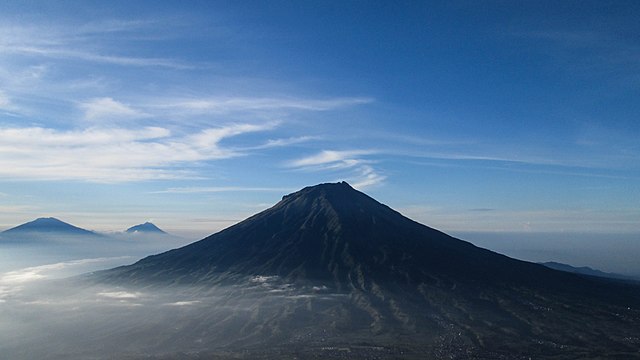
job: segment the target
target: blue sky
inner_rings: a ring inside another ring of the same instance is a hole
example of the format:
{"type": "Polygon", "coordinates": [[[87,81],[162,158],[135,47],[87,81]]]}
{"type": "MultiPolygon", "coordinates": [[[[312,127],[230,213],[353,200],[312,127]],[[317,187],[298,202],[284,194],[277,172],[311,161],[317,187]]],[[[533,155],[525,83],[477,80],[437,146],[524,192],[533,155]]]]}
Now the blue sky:
{"type": "Polygon", "coordinates": [[[55,216],[79,226],[110,232],[149,220],[172,232],[196,237],[212,233],[277,202],[282,195],[316,183],[344,180],[418,221],[446,231],[640,233],[640,44],[639,5],[635,2],[614,1],[413,2],[333,1],[164,2],[14,1],[0,4],[0,229],[43,216],[55,216]]]}

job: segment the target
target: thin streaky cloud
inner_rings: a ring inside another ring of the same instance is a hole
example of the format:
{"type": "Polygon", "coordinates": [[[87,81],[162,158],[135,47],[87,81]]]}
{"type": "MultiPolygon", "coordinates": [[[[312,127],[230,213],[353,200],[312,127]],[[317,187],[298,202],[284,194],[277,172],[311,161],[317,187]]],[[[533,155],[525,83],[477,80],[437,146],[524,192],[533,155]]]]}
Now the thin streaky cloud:
{"type": "Polygon", "coordinates": [[[370,103],[374,100],[370,98],[354,97],[323,99],[291,98],[285,97],[278,98],[274,97],[204,97],[206,98],[182,99],[167,99],[159,103],[146,105],[149,108],[153,108],[186,111],[193,113],[224,113],[242,111],[257,111],[286,110],[325,111],[345,107],[370,103]]]}
{"type": "Polygon", "coordinates": [[[380,174],[372,167],[367,165],[363,165],[358,169],[359,173],[352,181],[353,187],[360,190],[379,185],[383,183],[386,179],[386,176],[380,174]]]}
{"type": "Polygon", "coordinates": [[[197,300],[191,300],[189,301],[180,301],[169,303],[164,304],[164,305],[169,306],[190,306],[197,305],[201,303],[201,301],[197,300]]]}
{"type": "Polygon", "coordinates": [[[301,136],[297,137],[294,137],[278,139],[270,139],[265,143],[259,147],[263,148],[280,147],[298,144],[320,139],[320,137],[314,136],[301,136]]]}
{"type": "Polygon", "coordinates": [[[277,122],[263,124],[230,124],[223,127],[203,129],[197,132],[174,137],[168,129],[153,127],[136,130],[119,128],[111,129],[94,128],[81,131],[65,131],[41,128],[0,128],[0,178],[11,179],[56,180],[81,180],[93,182],[120,182],[169,179],[199,178],[196,171],[183,169],[186,164],[197,165],[201,162],[242,156],[247,154],[223,146],[219,143],[224,139],[245,134],[270,130],[277,126],[277,122]]]}
{"type": "Polygon", "coordinates": [[[293,145],[300,144],[320,139],[320,137],[312,136],[300,136],[298,137],[294,137],[278,139],[270,139],[263,143],[259,145],[246,147],[237,147],[233,149],[239,152],[261,150],[281,147],[285,147],[293,145]]]}
{"type": "Polygon", "coordinates": [[[78,50],[49,48],[29,46],[4,46],[0,45],[0,48],[3,52],[23,55],[27,55],[58,59],[73,60],[79,60],[125,66],[148,67],[164,67],[178,69],[194,69],[196,66],[171,59],[159,58],[129,57],[125,56],[99,54],[101,53],[78,50]]]}
{"type": "Polygon", "coordinates": [[[0,90],[0,109],[7,110],[12,108],[12,103],[5,91],[0,90]]]}
{"type": "Polygon", "coordinates": [[[95,98],[80,104],[79,107],[86,112],[84,116],[86,120],[94,121],[99,120],[134,119],[143,117],[147,117],[150,115],[135,109],[128,105],[115,100],[110,97],[104,97],[102,98],[95,98]]]}
{"type": "Polygon", "coordinates": [[[234,192],[271,192],[286,193],[294,191],[292,188],[264,187],[241,187],[227,186],[225,187],[185,187],[169,188],[165,190],[150,192],[151,193],[183,194],[211,193],[234,192]]]}
{"type": "Polygon", "coordinates": [[[309,167],[321,165],[341,163],[345,164],[348,167],[355,165],[353,164],[354,158],[364,155],[374,154],[374,151],[368,150],[349,150],[345,151],[323,150],[317,154],[291,161],[287,163],[288,167],[296,168],[297,167],[309,167]]]}
{"type": "Polygon", "coordinates": [[[305,170],[310,171],[341,171],[348,170],[349,172],[345,179],[349,181],[356,188],[363,189],[381,184],[385,181],[386,176],[380,174],[378,170],[371,166],[372,161],[363,158],[363,156],[376,154],[376,151],[368,150],[348,150],[344,151],[324,150],[317,154],[291,161],[286,164],[288,168],[305,170]]]}
{"type": "Polygon", "coordinates": [[[101,35],[108,33],[125,33],[137,31],[145,29],[150,29],[161,24],[160,22],[153,20],[140,20],[142,19],[132,20],[111,19],[102,21],[86,23],[76,28],[72,36],[101,35]]]}
{"type": "Polygon", "coordinates": [[[19,25],[0,26],[0,49],[4,55],[14,55],[26,57],[45,59],[72,60],[126,66],[147,67],[163,67],[177,69],[194,69],[194,65],[179,60],[168,58],[127,56],[120,54],[114,54],[100,46],[105,35],[111,35],[113,40],[117,40],[121,43],[128,41],[120,33],[123,29],[122,25],[118,31],[112,26],[106,28],[111,31],[102,32],[97,29],[93,31],[83,31],[78,28],[53,27],[41,28],[37,26],[19,25]]]}
{"type": "Polygon", "coordinates": [[[35,127],[27,127],[25,128],[0,128],[0,150],[6,147],[23,147],[27,149],[31,147],[44,146],[67,146],[71,147],[78,146],[103,145],[120,142],[125,143],[131,141],[151,140],[169,137],[171,133],[168,129],[157,127],[147,127],[139,129],[107,128],[90,128],[82,130],[77,130],[63,131],[49,128],[35,127]]]}
{"type": "Polygon", "coordinates": [[[140,298],[143,294],[138,292],[116,291],[111,291],[113,292],[100,292],[96,294],[99,298],[100,297],[117,300],[132,300],[140,298]]]}
{"type": "MultiPolygon", "coordinates": [[[[14,214],[19,213],[31,212],[40,209],[36,206],[30,205],[0,205],[0,213],[14,214]]],[[[5,193],[2,197],[7,196],[5,193]]]]}

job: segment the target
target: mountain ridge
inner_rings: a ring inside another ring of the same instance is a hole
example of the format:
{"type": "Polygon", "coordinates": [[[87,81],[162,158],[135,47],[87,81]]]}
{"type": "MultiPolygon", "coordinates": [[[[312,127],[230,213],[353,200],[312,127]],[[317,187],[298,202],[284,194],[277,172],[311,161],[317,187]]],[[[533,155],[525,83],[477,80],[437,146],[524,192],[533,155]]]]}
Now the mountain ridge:
{"type": "Polygon", "coordinates": [[[586,266],[578,267],[562,263],[551,261],[547,262],[540,262],[539,264],[543,265],[549,268],[557,270],[581,275],[599,277],[603,278],[624,280],[640,282],[639,278],[631,276],[615,273],[606,272],[586,266]]]}

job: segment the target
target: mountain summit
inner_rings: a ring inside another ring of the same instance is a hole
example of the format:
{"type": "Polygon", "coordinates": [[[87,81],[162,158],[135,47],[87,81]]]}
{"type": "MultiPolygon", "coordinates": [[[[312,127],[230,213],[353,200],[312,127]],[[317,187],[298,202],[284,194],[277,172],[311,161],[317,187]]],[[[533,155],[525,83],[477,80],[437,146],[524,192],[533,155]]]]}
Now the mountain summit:
{"type": "Polygon", "coordinates": [[[76,235],[95,236],[99,235],[91,231],[80,228],[52,217],[45,218],[39,218],[35,220],[1,232],[5,235],[17,235],[35,233],[45,235],[76,235]]]}
{"type": "Polygon", "coordinates": [[[159,228],[154,224],[150,222],[145,222],[145,223],[137,225],[131,227],[126,230],[126,233],[138,233],[153,234],[151,233],[160,234],[167,234],[167,233],[159,228]]]}

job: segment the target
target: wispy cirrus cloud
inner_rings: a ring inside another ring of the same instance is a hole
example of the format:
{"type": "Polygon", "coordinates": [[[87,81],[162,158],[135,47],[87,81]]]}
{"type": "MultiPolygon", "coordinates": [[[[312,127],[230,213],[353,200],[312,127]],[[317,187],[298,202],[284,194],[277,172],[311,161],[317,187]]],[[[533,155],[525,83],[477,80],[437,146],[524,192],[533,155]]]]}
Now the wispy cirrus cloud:
{"type": "Polygon", "coordinates": [[[116,291],[111,291],[109,292],[101,292],[97,293],[97,296],[109,299],[122,300],[131,300],[141,298],[142,294],[138,292],[116,291]]]}
{"type": "Polygon", "coordinates": [[[256,146],[256,148],[268,148],[288,146],[303,143],[310,141],[319,139],[319,137],[311,136],[299,136],[297,137],[293,137],[277,139],[271,139],[267,140],[264,144],[256,146]]]}
{"type": "Polygon", "coordinates": [[[95,98],[80,104],[80,108],[84,110],[85,114],[84,116],[86,120],[92,121],[107,120],[132,119],[149,116],[149,115],[130,106],[117,101],[110,97],[105,97],[101,98],[95,98]]]}
{"type": "Polygon", "coordinates": [[[2,110],[10,108],[11,104],[11,102],[9,98],[5,92],[1,90],[0,91],[0,110],[2,110]]]}
{"type": "Polygon", "coordinates": [[[287,164],[289,167],[300,168],[322,168],[326,169],[345,168],[356,166],[362,162],[362,160],[357,158],[362,155],[367,155],[375,152],[368,150],[350,150],[344,151],[324,150],[316,154],[291,161],[287,164]]]}
{"type": "Polygon", "coordinates": [[[328,150],[324,150],[316,154],[291,161],[285,165],[290,168],[311,171],[349,171],[346,179],[356,188],[361,189],[381,184],[387,177],[379,173],[379,171],[372,166],[373,161],[366,159],[365,156],[377,153],[371,150],[346,150],[342,151],[328,150]]]}
{"type": "Polygon", "coordinates": [[[57,47],[47,46],[14,46],[0,45],[0,49],[6,52],[26,56],[57,59],[64,60],[75,60],[104,63],[123,66],[150,67],[166,67],[178,69],[189,69],[194,67],[176,60],[160,58],[149,58],[102,54],[85,50],[66,49],[57,47]]]}
{"type": "Polygon", "coordinates": [[[197,300],[191,300],[187,301],[178,301],[170,303],[166,303],[165,305],[170,306],[179,306],[177,307],[186,306],[190,306],[197,305],[201,303],[201,301],[197,300]]]}
{"type": "MultiPolygon", "coordinates": [[[[13,215],[19,213],[30,212],[38,209],[38,207],[37,206],[27,205],[0,205],[0,213],[12,214],[13,215]]],[[[3,193],[4,194],[0,194],[0,197],[5,197],[8,195],[3,193]]]]}
{"type": "Polygon", "coordinates": [[[226,186],[219,186],[217,187],[179,187],[169,188],[165,190],[152,192],[153,193],[163,193],[186,194],[209,193],[236,192],[275,192],[279,193],[290,192],[294,190],[288,188],[270,187],[248,187],[226,186]]]}
{"type": "Polygon", "coordinates": [[[176,59],[166,58],[131,56],[122,53],[118,54],[112,49],[99,45],[104,43],[104,35],[110,32],[115,39],[126,40],[121,34],[139,26],[142,22],[119,22],[117,26],[107,22],[103,27],[67,27],[62,26],[52,27],[27,26],[11,24],[0,27],[0,48],[3,54],[26,57],[36,59],[71,60],[124,66],[145,67],[163,67],[177,69],[186,69],[193,68],[193,65],[176,59]],[[103,28],[107,31],[98,31],[103,28]]]}
{"type": "Polygon", "coordinates": [[[182,112],[186,111],[190,113],[219,113],[263,111],[292,110],[317,111],[325,111],[343,107],[371,103],[374,99],[363,97],[342,97],[323,99],[292,97],[210,97],[165,99],[161,102],[154,104],[149,104],[148,108],[155,108],[165,110],[176,110],[182,112]]]}
{"type": "Polygon", "coordinates": [[[386,180],[386,176],[382,175],[375,169],[371,166],[367,165],[361,165],[357,170],[358,174],[353,181],[352,186],[358,189],[362,189],[378,185],[382,183],[386,180]]]}
{"type": "Polygon", "coordinates": [[[181,165],[240,156],[244,153],[221,146],[220,142],[224,139],[248,133],[265,131],[275,128],[276,123],[258,124],[230,124],[222,127],[205,129],[182,136],[174,136],[168,129],[157,127],[149,127],[139,130],[133,130],[121,128],[107,129],[96,128],[66,131],[38,127],[24,128],[0,128],[0,177],[16,179],[51,180],[80,180],[98,182],[119,182],[197,177],[197,173],[181,170],[181,165]]]}

